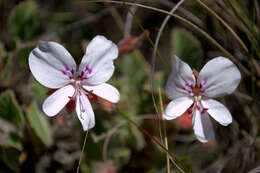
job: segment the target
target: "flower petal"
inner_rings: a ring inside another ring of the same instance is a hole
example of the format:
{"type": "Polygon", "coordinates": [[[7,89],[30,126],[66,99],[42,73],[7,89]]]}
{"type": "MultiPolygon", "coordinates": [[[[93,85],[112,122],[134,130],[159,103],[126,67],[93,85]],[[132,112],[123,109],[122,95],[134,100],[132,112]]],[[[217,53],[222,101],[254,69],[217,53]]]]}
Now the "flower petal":
{"type": "Polygon", "coordinates": [[[216,57],[208,62],[202,69],[199,74],[198,81],[202,86],[202,90],[206,90],[205,91],[204,95],[208,97],[219,97],[227,94],[231,94],[237,87],[241,79],[241,75],[238,69],[235,64],[228,59],[224,57],[216,57]]]}
{"type": "Polygon", "coordinates": [[[232,122],[232,118],[231,114],[227,108],[221,103],[215,100],[211,99],[206,99],[208,100],[202,100],[201,102],[203,107],[208,109],[207,111],[211,116],[212,117],[221,124],[221,125],[226,126],[232,122]]]}
{"type": "Polygon", "coordinates": [[[88,85],[98,85],[107,81],[112,75],[114,71],[114,69],[113,60],[117,58],[118,56],[118,49],[117,47],[112,41],[108,40],[103,36],[98,35],[89,43],[86,49],[86,52],[81,62],[79,69],[80,73],[85,72],[86,72],[90,73],[86,76],[87,80],[83,80],[83,84],[88,85]]]}
{"type": "Polygon", "coordinates": [[[45,114],[49,116],[53,116],[59,113],[62,108],[70,101],[70,98],[68,97],[72,97],[75,92],[75,88],[71,85],[68,85],[64,87],[59,89],[56,91],[45,100],[42,106],[42,108],[45,114]]]}
{"type": "Polygon", "coordinates": [[[176,118],[180,116],[192,105],[193,101],[191,98],[187,97],[180,97],[182,98],[178,98],[171,101],[167,106],[163,114],[163,117],[167,120],[175,119],[176,118]]]}
{"type": "Polygon", "coordinates": [[[80,121],[83,127],[84,132],[85,131],[94,127],[95,123],[95,119],[93,110],[91,105],[86,95],[84,94],[82,94],[77,96],[76,105],[76,111],[78,118],[80,121]]]}
{"type": "Polygon", "coordinates": [[[206,114],[201,114],[199,110],[195,109],[193,112],[193,125],[194,133],[199,141],[204,143],[210,140],[214,140],[214,132],[213,128],[212,123],[208,115],[206,114]]]}
{"type": "MultiPolygon", "coordinates": [[[[195,79],[192,71],[188,64],[187,64],[179,59],[176,55],[175,57],[175,61],[173,63],[172,71],[168,79],[166,86],[166,91],[167,97],[171,99],[175,99],[180,97],[184,97],[188,95],[189,95],[188,91],[183,88],[188,86],[187,85],[191,86],[190,85],[194,86],[195,82],[195,79]]],[[[191,88],[186,88],[189,89],[191,88]]]]}
{"type": "Polygon", "coordinates": [[[69,77],[62,72],[65,70],[72,69],[76,70],[76,65],[74,60],[71,56],[70,54],[64,47],[57,43],[53,42],[40,42],[38,46],[34,49],[31,52],[29,56],[29,66],[31,71],[33,75],[36,79],[39,82],[43,85],[49,88],[60,88],[68,84],[70,81],[69,77]]]}
{"type": "Polygon", "coordinates": [[[105,99],[108,101],[112,102],[113,103],[117,103],[120,99],[120,95],[117,89],[111,85],[106,83],[104,83],[99,85],[93,86],[91,86],[83,85],[83,88],[89,91],[91,91],[96,95],[105,99]]]}

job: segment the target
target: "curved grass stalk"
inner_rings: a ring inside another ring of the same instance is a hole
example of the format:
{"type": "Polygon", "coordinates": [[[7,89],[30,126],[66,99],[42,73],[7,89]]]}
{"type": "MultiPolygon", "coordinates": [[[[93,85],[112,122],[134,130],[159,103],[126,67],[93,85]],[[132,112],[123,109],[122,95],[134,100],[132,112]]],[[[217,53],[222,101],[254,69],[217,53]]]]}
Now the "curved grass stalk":
{"type": "Polygon", "coordinates": [[[220,21],[231,33],[239,43],[244,50],[248,53],[249,52],[248,49],[244,43],[240,38],[230,26],[216,13],[205,4],[200,0],[196,0],[198,3],[210,13],[220,21]]]}
{"type": "Polygon", "coordinates": [[[142,127],[137,125],[134,121],[127,116],[125,115],[117,109],[117,113],[127,119],[129,123],[133,125],[139,129],[142,133],[149,137],[149,139],[162,149],[165,153],[167,153],[172,162],[181,173],[186,173],[191,171],[188,171],[186,167],[184,167],[174,154],[167,149],[157,138],[153,136],[143,128],[142,127]],[[180,165],[182,166],[179,166],[180,165]]]}
{"type": "MultiPolygon", "coordinates": [[[[134,5],[139,7],[148,9],[166,14],[171,16],[181,21],[190,26],[199,32],[205,37],[213,44],[217,47],[240,68],[246,76],[251,76],[251,72],[245,67],[230,53],[223,47],[213,38],[207,33],[203,30],[191,22],[184,18],[180,16],[175,14],[171,14],[171,13],[165,10],[160,9],[153,7],[148,6],[136,3],[126,2],[117,1],[109,0],[92,0],[94,1],[89,1],[85,3],[96,2],[105,2],[110,3],[121,4],[134,5]]],[[[256,80],[256,78],[253,78],[254,82],[256,82],[257,86],[259,86],[260,88],[260,81],[256,80]]]]}
{"type": "MultiPolygon", "coordinates": [[[[215,17],[228,29],[238,42],[241,46],[246,52],[248,54],[249,54],[249,50],[248,49],[244,43],[231,27],[217,14],[205,4],[200,0],[196,0],[199,4],[215,17]]],[[[255,60],[256,59],[251,59],[252,63],[255,67],[256,71],[257,69],[258,74],[260,74],[260,67],[255,60]]]]}
{"type": "MultiPolygon", "coordinates": [[[[157,108],[156,102],[154,94],[154,87],[153,83],[154,79],[153,79],[155,71],[156,58],[156,54],[158,47],[159,42],[162,32],[170,18],[170,15],[167,15],[160,27],[159,31],[157,35],[153,51],[152,58],[152,71],[150,85],[151,85],[152,97],[153,103],[155,108],[157,108]]],[[[168,151],[168,143],[164,121],[163,119],[163,124],[164,138],[165,146],[168,151]]],[[[181,0],[175,5],[174,6],[170,12],[172,15],[185,0],[181,0]]],[[[170,169],[169,158],[168,154],[166,152],[167,166],[167,172],[170,173],[170,169]]],[[[161,96],[160,88],[159,87],[160,103],[161,113],[163,112],[161,96]]],[[[161,133],[160,119],[159,120],[159,125],[160,131],[161,133]]],[[[158,110],[157,109],[157,114],[159,115],[163,115],[162,114],[158,114],[158,110]]],[[[161,140],[162,142],[162,139],[161,140]]]]}
{"type": "MultiPolygon", "coordinates": [[[[150,35],[147,35],[141,23],[136,17],[129,7],[127,6],[129,5],[125,5],[129,12],[133,17],[138,25],[146,35],[151,44],[154,48],[152,60],[153,61],[151,78],[152,94],[153,101],[155,110],[156,110],[156,114],[158,119],[158,125],[161,142],[162,147],[163,146],[162,141],[163,141],[162,137],[161,126],[161,118],[159,115],[158,109],[156,103],[154,95],[153,82],[154,71],[155,65],[156,54],[158,54],[163,62],[164,62],[157,49],[160,36],[162,31],[168,20],[170,16],[167,16],[165,21],[163,23],[157,36],[157,39],[155,45],[153,42],[149,36],[150,35]]],[[[169,159],[170,158],[168,153],[166,151],[167,163],[167,171],[170,172],[170,168],[169,159]]],[[[176,166],[176,168],[180,170],[181,172],[183,171],[179,166],[174,158],[171,158],[172,163],[176,166]]],[[[171,12],[173,13],[180,5],[185,0],[181,0],[173,9],[171,12]]],[[[166,145],[165,147],[168,152],[168,147],[167,136],[166,139],[166,145]]],[[[164,137],[166,136],[165,134],[164,137]]]]}
{"type": "MultiPolygon", "coordinates": [[[[163,128],[164,140],[165,148],[168,149],[168,140],[166,131],[165,120],[163,116],[163,110],[164,112],[162,97],[161,92],[161,88],[159,88],[158,93],[159,93],[160,109],[161,113],[161,117],[163,121],[163,128]]],[[[167,169],[167,173],[170,173],[171,172],[170,167],[170,163],[168,154],[166,155],[167,169]]]]}

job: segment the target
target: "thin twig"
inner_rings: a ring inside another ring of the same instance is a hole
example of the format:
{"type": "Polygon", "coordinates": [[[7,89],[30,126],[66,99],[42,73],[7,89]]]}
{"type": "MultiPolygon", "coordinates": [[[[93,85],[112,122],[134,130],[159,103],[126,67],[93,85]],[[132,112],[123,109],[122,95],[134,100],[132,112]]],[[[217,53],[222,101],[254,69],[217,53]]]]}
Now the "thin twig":
{"type": "MultiPolygon", "coordinates": [[[[125,27],[124,34],[124,38],[127,38],[131,36],[131,32],[132,26],[133,17],[131,13],[129,12],[128,11],[126,18],[125,27]]],[[[134,6],[130,7],[130,8],[133,13],[134,15],[135,13],[136,12],[138,7],[137,6],[134,6]]]]}
{"type": "MultiPolygon", "coordinates": [[[[161,88],[159,87],[158,91],[159,95],[159,99],[161,114],[162,121],[163,123],[162,122],[163,126],[163,132],[164,138],[165,148],[168,149],[168,140],[166,130],[165,120],[163,116],[163,110],[164,112],[162,97],[161,92],[161,88]]],[[[170,162],[168,154],[166,153],[167,169],[167,173],[170,173],[171,172],[170,167],[170,162]]]]}

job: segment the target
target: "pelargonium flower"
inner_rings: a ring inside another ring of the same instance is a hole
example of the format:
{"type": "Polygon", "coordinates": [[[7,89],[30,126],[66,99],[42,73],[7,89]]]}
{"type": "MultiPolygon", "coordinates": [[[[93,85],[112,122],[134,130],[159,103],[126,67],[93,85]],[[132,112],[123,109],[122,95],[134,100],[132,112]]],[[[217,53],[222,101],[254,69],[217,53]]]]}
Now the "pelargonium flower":
{"type": "Polygon", "coordinates": [[[110,79],[114,71],[113,60],[117,58],[118,54],[118,48],[114,43],[102,36],[96,36],[87,46],[85,55],[83,57],[78,70],[74,60],[68,51],[61,45],[55,42],[40,42],[38,46],[34,49],[32,51],[29,56],[29,66],[33,75],[38,82],[47,87],[53,89],[57,89],[54,93],[47,97],[42,106],[42,108],[45,114],[51,117],[57,115],[70,100],[76,101],[76,112],[84,130],[87,130],[94,127],[95,124],[94,113],[88,98],[91,94],[101,97],[110,102],[117,103],[120,98],[120,94],[116,88],[105,82],[110,79]]]}
{"type": "Polygon", "coordinates": [[[172,71],[168,79],[166,86],[166,94],[168,98],[172,100],[166,108],[163,114],[164,118],[168,120],[174,119],[180,116],[188,110],[192,110],[192,121],[194,132],[198,140],[202,142],[206,142],[214,139],[214,131],[210,120],[209,115],[219,123],[224,126],[226,126],[232,122],[232,117],[228,109],[221,103],[213,99],[219,97],[232,93],[237,87],[241,79],[241,75],[237,67],[229,59],[222,57],[217,57],[211,60],[203,67],[199,73],[196,70],[192,71],[188,64],[182,61],[176,56],[173,64],[172,71]]]}

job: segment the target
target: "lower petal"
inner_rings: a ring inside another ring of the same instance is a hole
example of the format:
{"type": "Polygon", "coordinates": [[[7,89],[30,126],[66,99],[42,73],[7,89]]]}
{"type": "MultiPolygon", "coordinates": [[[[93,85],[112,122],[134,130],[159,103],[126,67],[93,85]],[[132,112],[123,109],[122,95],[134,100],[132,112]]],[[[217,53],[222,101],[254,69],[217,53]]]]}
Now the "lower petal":
{"type": "Polygon", "coordinates": [[[204,143],[210,140],[214,140],[214,132],[211,121],[208,115],[206,114],[201,114],[199,110],[195,109],[193,112],[193,125],[194,133],[199,141],[204,143]]]}
{"type": "Polygon", "coordinates": [[[76,105],[76,111],[78,118],[80,121],[83,127],[84,132],[85,131],[94,127],[95,123],[94,113],[91,105],[86,95],[84,94],[82,94],[77,96],[76,105]]]}
{"type": "Polygon", "coordinates": [[[93,86],[91,86],[83,85],[83,88],[89,91],[93,91],[94,94],[107,100],[113,103],[117,103],[120,99],[120,95],[117,89],[111,85],[106,83],[102,83],[104,84],[93,86]]]}
{"type": "Polygon", "coordinates": [[[163,114],[163,117],[167,120],[175,119],[176,118],[180,116],[192,105],[193,101],[191,98],[187,97],[182,97],[175,99],[170,102],[166,108],[163,114]]]}
{"type": "Polygon", "coordinates": [[[59,89],[53,93],[53,94],[48,97],[47,98],[44,102],[42,108],[45,114],[49,116],[54,116],[59,113],[62,108],[70,101],[70,98],[68,97],[72,97],[75,91],[75,89],[72,85],[68,85],[64,87],[59,89]]]}
{"type": "Polygon", "coordinates": [[[201,102],[203,106],[204,107],[208,109],[207,111],[211,116],[212,117],[222,125],[225,126],[229,125],[232,121],[232,117],[231,114],[227,108],[221,103],[215,100],[211,99],[206,99],[208,100],[202,100],[201,102]]]}

